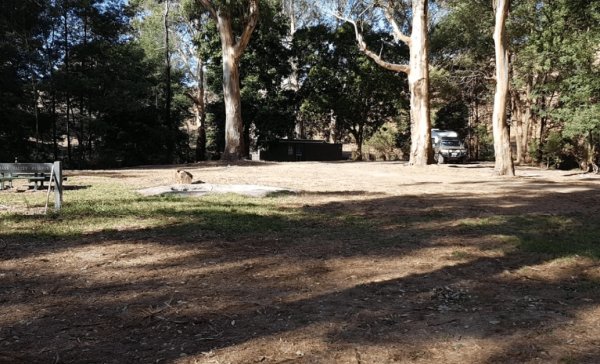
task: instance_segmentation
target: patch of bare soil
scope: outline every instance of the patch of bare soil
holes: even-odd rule
[[[28,241],[0,234],[0,363],[588,363],[600,363],[600,268],[597,260],[581,257],[559,258],[512,249],[501,226],[480,232],[456,221],[480,221],[497,216],[516,217],[526,214],[549,216],[577,213],[595,220],[600,212],[600,180],[595,176],[520,167],[517,178],[495,178],[490,164],[473,164],[411,168],[402,163],[303,163],[200,164],[185,166],[197,179],[219,185],[246,184],[272,186],[301,191],[298,195],[282,197],[280,209],[299,209],[309,216],[331,216],[323,225],[332,227],[307,235],[277,233],[231,239],[191,228],[184,236],[161,228],[139,231],[100,232],[73,239],[60,239],[50,242]],[[70,172],[69,181],[92,185],[99,178],[111,178],[139,189],[171,185],[175,168],[146,168],[125,170]],[[376,231],[366,234],[338,222],[348,216],[359,221],[377,221]]]

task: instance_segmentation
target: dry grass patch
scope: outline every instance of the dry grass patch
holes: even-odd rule
[[[600,300],[599,191],[596,181],[585,181],[553,171],[535,171],[536,178],[494,179],[487,165],[441,166],[413,169],[398,163],[274,163],[227,166],[212,164],[188,166],[194,175],[210,183],[249,183],[299,189],[301,194],[256,198],[227,195],[195,198],[139,196],[134,190],[171,183],[171,168],[71,173],[64,207],[60,214],[32,214],[45,203],[43,193],[0,193],[0,205],[11,207],[0,211],[0,283],[3,294],[0,298],[0,362],[101,362],[230,363],[431,362],[463,363],[500,362],[600,362],[598,312]]]

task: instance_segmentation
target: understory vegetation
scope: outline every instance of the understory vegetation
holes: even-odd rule
[[[0,161],[31,161],[62,160],[68,168],[109,167],[196,161],[223,157],[226,144],[226,99],[223,94],[223,66],[219,31],[210,9],[193,0],[61,1],[3,0],[0,15]],[[258,18],[246,48],[238,57],[241,118],[239,143],[243,157],[279,138],[319,139],[356,145],[355,159],[368,159],[361,146],[370,140],[380,158],[407,158],[411,139],[410,94],[407,75],[379,67],[361,47],[365,47],[389,64],[407,64],[410,48],[393,36],[391,18],[400,29],[410,29],[409,2],[392,2],[393,18],[383,16],[386,2],[373,4],[369,1],[250,0],[222,6],[239,38],[253,4],[260,4]],[[507,106],[514,161],[518,164],[536,164],[551,168],[580,168],[585,171],[597,171],[599,154],[600,42],[598,2],[513,0],[507,22],[511,80]],[[491,120],[494,88],[494,48],[491,31],[494,26],[494,11],[489,1],[429,1],[429,54],[431,118],[432,127],[457,131],[472,160],[492,160],[494,156]],[[358,46],[353,25],[332,16],[326,9],[338,9],[359,24],[363,46]],[[385,124],[387,132],[383,141],[381,131]]]

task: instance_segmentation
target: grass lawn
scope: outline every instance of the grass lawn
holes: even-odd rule
[[[98,172],[71,172],[61,213],[41,214],[46,198],[45,192],[0,192],[0,313],[0,362],[179,363],[247,363],[258,362],[339,363],[432,362],[458,363],[507,362],[564,362],[591,363],[600,362],[600,181],[569,178],[559,172],[522,169],[520,179],[493,178],[485,165],[459,169],[449,166],[415,169],[392,163],[278,163],[246,166],[196,165],[190,169],[208,183],[258,183],[295,188],[301,192],[254,199],[232,194],[200,197],[141,197],[136,189],[169,182],[170,169],[152,168]]]

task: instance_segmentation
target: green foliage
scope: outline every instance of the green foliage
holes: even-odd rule
[[[40,48],[43,41],[42,30],[48,20],[45,16],[46,5],[40,2],[28,0],[8,0],[0,2],[0,161],[12,161],[17,156],[23,161],[33,149],[28,137],[35,135],[40,130],[42,121],[36,118],[35,104],[36,96],[35,88],[39,82],[38,70],[43,67],[43,61],[36,49]]]
[[[540,145],[539,141],[535,140],[531,140],[528,144],[528,153],[531,155],[535,155],[540,149]]]
[[[514,81],[515,87],[523,87],[527,83],[533,84],[534,110],[537,117],[549,119],[554,122],[554,128],[561,131],[568,138],[577,142],[571,144],[571,153],[576,156],[589,156],[597,145],[597,139],[593,136],[600,132],[600,124],[598,100],[600,100],[600,68],[597,63],[600,40],[600,31],[597,25],[600,20],[600,6],[599,2],[558,0],[540,5],[534,1],[521,1],[516,9],[517,20],[521,22],[519,27],[514,26],[520,33],[519,41],[516,45],[517,56],[515,66],[517,76]],[[541,149],[543,153],[549,149],[558,150],[558,138],[551,132],[543,143],[551,144]],[[588,143],[578,143],[577,139],[587,139]],[[566,145],[565,139],[562,143],[563,150]],[[583,165],[589,161],[579,160]],[[587,151],[578,151],[581,147]],[[560,102],[553,102],[557,97]]]
[[[208,133],[213,153],[222,149],[224,111],[222,101],[222,73],[220,40],[214,24],[198,1],[171,2],[171,53],[173,57],[171,123],[166,116],[166,78],[163,13],[165,3],[158,0],[132,0],[128,1],[82,0],[58,1],[8,0],[0,2],[0,161],[66,159],[70,167],[109,166],[187,161],[190,155],[188,139],[180,127],[189,114],[190,103],[184,95],[194,81],[184,69],[176,47],[193,42],[206,65],[211,100]],[[310,24],[289,37],[289,22],[278,0],[261,1],[259,23],[240,65],[245,138],[261,144],[277,138],[292,137],[295,121],[302,121],[309,137],[354,140],[360,145],[393,117],[399,125],[395,144],[405,147],[409,132],[406,114],[408,94],[404,77],[381,69],[358,51],[352,27],[345,25],[335,28],[333,21],[317,17],[308,21],[309,3],[298,4],[300,24]],[[529,154],[553,163],[575,157],[584,169],[600,164],[600,27],[600,2],[587,0],[561,1],[514,0],[508,26],[511,44],[514,94],[522,97],[528,87],[533,121],[544,124],[541,139]],[[492,158],[485,107],[491,103],[493,64],[493,11],[489,0],[455,0],[435,3],[439,16],[431,25],[431,89],[435,126],[472,136],[470,148],[484,158]],[[367,44],[391,62],[406,63],[409,50],[381,32],[363,28]],[[247,18],[248,1],[216,0],[211,4],[232,16],[234,33],[239,35]],[[299,90],[286,84],[287,77],[293,74],[296,67]],[[197,32],[182,31],[190,22],[196,25]],[[175,145],[173,159],[166,155]],[[386,144],[375,136],[376,144]]]
[[[530,105],[531,119],[538,125],[544,123],[538,149],[528,154],[541,159],[545,143],[553,143],[547,148],[556,149],[556,138],[550,138],[552,132],[562,132],[564,136],[574,141],[571,145],[576,149],[582,147],[589,149],[597,146],[599,125],[598,116],[598,101],[600,97],[600,76],[597,61],[600,39],[599,20],[600,6],[598,2],[583,0],[572,1],[562,0],[543,2],[535,0],[520,0],[512,2],[507,25],[512,56],[512,101]],[[435,122],[461,129],[459,111],[456,107],[465,106],[476,115],[481,105],[490,105],[494,82],[490,81],[493,75],[494,60],[492,33],[494,21],[491,3],[484,0],[478,1],[454,0],[443,3],[448,12],[432,27],[431,42],[432,62],[435,66],[432,72],[433,105],[440,108]],[[594,153],[573,150],[574,155],[589,155]],[[472,134],[482,134],[477,125],[473,125]],[[484,145],[470,147],[477,149],[487,149]],[[575,139],[588,139],[587,143],[580,143]],[[561,147],[566,146],[564,139]]]
[[[481,160],[489,161],[494,160],[493,135],[488,129],[486,125],[480,124],[473,130],[473,134],[477,141],[478,148],[477,151],[478,152],[476,157]]]
[[[376,131],[366,142],[367,146],[376,153],[376,157],[386,160],[397,160],[403,155],[399,155],[400,150],[397,146],[398,133],[397,128],[394,124],[388,123]]]
[[[121,2],[95,0],[43,1],[3,1],[0,16],[0,160],[4,161],[19,157],[20,161],[64,159],[67,167],[110,166],[165,162],[164,145],[181,140],[182,134],[167,126],[164,117],[164,65],[157,52],[157,41],[149,35],[156,29],[155,8],[143,8],[144,17],[138,12],[151,1],[132,1],[128,6]],[[175,101],[172,113],[178,124],[186,114],[187,104]],[[144,32],[134,32],[129,23],[140,26],[146,20]],[[179,83],[178,74],[174,72],[173,83]],[[182,91],[175,84],[173,90]]]
[[[433,67],[431,73],[432,107],[437,109],[433,122],[436,128],[455,130],[462,136],[471,135],[468,145],[471,157],[488,160],[493,158],[491,138],[487,131],[487,120],[481,112],[492,102],[494,83],[490,81],[494,73],[494,46],[492,36],[494,25],[494,16],[491,2],[483,0],[454,0],[445,2],[447,12],[432,28],[430,39],[431,49],[431,63]],[[469,114],[482,116],[472,118],[473,125],[468,125]]]
[[[255,148],[273,139],[291,136],[294,126],[295,94],[285,89],[283,80],[291,74],[291,67],[289,62],[290,50],[284,45],[288,30],[286,19],[279,11],[278,2],[268,3],[261,3],[261,15],[251,40],[240,61],[240,80],[242,111],[246,145]],[[209,120],[211,120],[208,145],[209,149],[216,156],[224,149],[224,128],[225,112],[223,100],[221,45],[215,23],[210,20],[201,31],[197,40],[202,55],[207,61],[207,76],[209,90],[219,97],[208,105]],[[252,132],[253,138],[249,138]]]
[[[456,196],[441,194],[433,196],[403,196],[386,201],[390,203],[407,202],[414,206],[410,214],[388,214],[384,203],[372,213],[365,214],[361,209],[332,208],[326,204],[307,206],[303,202],[304,196],[284,195],[268,198],[252,198],[235,195],[218,195],[199,198],[163,197],[143,197],[136,193],[129,179],[114,178],[120,173],[114,170],[114,176],[74,177],[69,179],[69,185],[85,187],[68,191],[68,200],[59,214],[46,216],[32,213],[44,207],[45,193],[24,194],[8,193],[0,194],[0,204],[16,209],[2,212],[0,223],[0,239],[6,242],[23,239],[54,244],[61,239],[81,239],[95,233],[101,234],[101,241],[123,238],[123,234],[138,238],[146,234],[172,236],[184,239],[197,239],[199,230],[209,242],[213,238],[226,239],[277,237],[283,245],[292,236],[301,236],[310,240],[330,238],[348,241],[348,237],[359,238],[351,242],[365,245],[365,249],[399,247],[405,248],[408,243],[427,243],[439,238],[442,233],[454,240],[475,237],[481,250],[489,249],[491,245],[512,251],[516,248],[555,257],[567,257],[577,255],[600,259],[600,245],[597,238],[600,234],[600,222],[592,209],[574,210],[567,214],[554,211],[550,214],[541,213],[547,206],[528,214],[519,209],[502,209],[506,214],[482,214]],[[494,198],[474,197],[475,206],[494,202]],[[456,209],[432,208],[441,198]],[[535,206],[537,199],[523,201],[528,206]],[[373,212],[373,201],[367,201],[367,206]],[[554,199],[556,195],[549,194],[545,199]]]
[[[494,15],[491,2],[486,0],[454,0],[448,2],[447,7],[449,11],[440,21],[433,25],[430,43],[433,61],[444,63],[448,62],[462,68],[481,67],[483,62],[487,62],[494,51],[493,40],[491,36],[491,31],[494,26]]]
[[[466,136],[468,127],[467,123],[469,114],[468,106],[461,100],[451,102],[445,105],[436,113],[436,117],[434,123],[435,127],[444,130],[453,130],[458,132],[461,138]]]
[[[352,136],[357,144],[360,152],[363,142],[377,131],[390,118],[397,116],[402,105],[406,105],[406,89],[405,76],[382,69],[357,49],[353,28],[346,24],[333,31],[321,26],[308,29],[298,35],[295,45],[304,81],[300,91],[302,99],[301,109],[304,117],[312,117],[326,124],[316,125],[312,119],[305,124],[311,124],[318,130],[326,130],[331,118],[335,118],[336,128]],[[384,34],[365,31],[365,39],[373,44],[389,41]],[[406,55],[405,49],[395,47],[386,51],[392,60],[399,55]]]
[[[241,60],[240,65],[242,104],[243,115],[246,131],[253,127],[258,147],[276,138],[289,137],[293,135],[295,108],[295,96],[294,92],[284,87],[284,79],[288,77],[292,71],[290,63],[291,52],[285,45],[285,39],[288,35],[288,27],[287,20],[279,10],[279,6],[268,6],[264,4],[261,8],[261,18],[253,34],[252,39]]]
[[[551,166],[556,166],[560,165],[561,161],[561,155],[563,151],[563,141],[561,133],[557,132],[551,132],[545,143],[542,148],[543,157],[546,163],[547,169]]]

